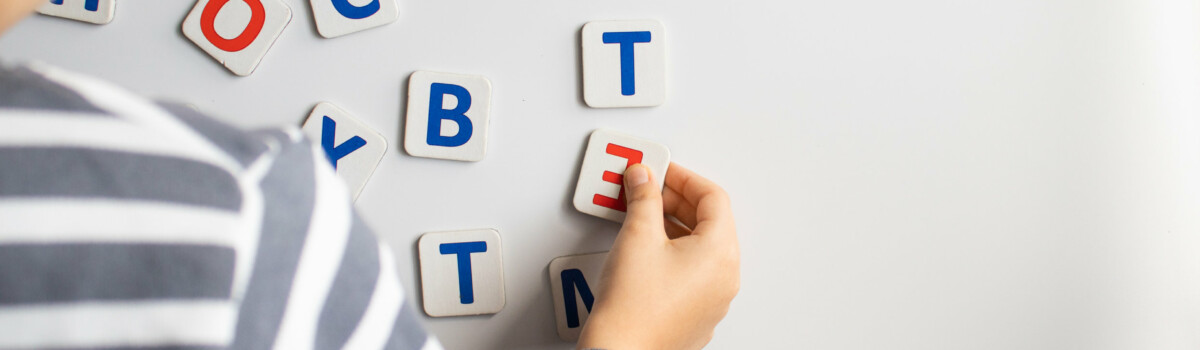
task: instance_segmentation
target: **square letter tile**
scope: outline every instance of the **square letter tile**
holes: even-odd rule
[[[656,20],[622,20],[618,21],[592,21],[582,28],[582,46],[584,97],[587,104],[594,108],[623,107],[645,107],[662,105],[666,97],[666,39],[663,24]]]
[[[371,0],[360,7],[354,4],[361,4],[365,1],[337,0],[311,0],[314,17],[319,33],[326,38],[332,38],[391,23],[398,18],[398,10],[396,0]]]
[[[584,156],[583,162],[574,197],[574,206],[581,212],[617,222],[623,222],[626,214],[626,201],[623,183],[623,173],[629,165],[644,163],[652,172],[654,181],[661,189],[670,161],[670,151],[666,146],[606,129],[597,129],[591,135]]]
[[[94,24],[106,24],[111,22],[114,17],[116,0],[50,0],[36,11],[44,15],[66,18]]]
[[[491,229],[427,233],[420,238],[418,244],[424,309],[429,316],[436,317],[489,314],[498,313],[505,305],[504,277],[501,244],[498,231]]]
[[[355,200],[356,199],[388,149],[386,139],[379,133],[345,111],[328,102],[322,102],[317,105],[304,124],[302,129],[311,140],[319,144],[334,167],[337,175],[345,181]]]
[[[483,76],[417,71],[411,75],[409,82],[405,137],[405,149],[411,156],[467,161],[480,161],[485,157],[491,104],[491,82]]]
[[[560,257],[552,260],[549,267],[553,303],[558,334],[564,341],[577,341],[581,330],[590,313],[599,288],[599,283],[608,252]]]
[[[186,37],[235,74],[241,76],[248,76],[254,71],[289,22],[292,16],[291,9],[280,0],[249,0],[241,1],[219,0],[199,0],[183,22],[183,31]]]

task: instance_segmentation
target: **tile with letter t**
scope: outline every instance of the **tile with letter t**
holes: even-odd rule
[[[220,0],[198,0],[183,22],[182,29],[185,36],[216,60],[238,76],[247,76],[253,73],[292,18],[291,9],[281,0],[248,0],[242,1]]]
[[[418,248],[424,309],[429,316],[436,317],[489,314],[497,313],[505,306],[504,272],[500,237],[498,231],[491,229],[426,233],[418,240]]]
[[[587,23],[582,29],[581,38],[583,67],[584,99],[588,106],[595,108],[626,107],[647,107],[662,105],[666,98],[666,40],[664,25],[658,20],[619,20],[615,21],[595,21]]]
[[[491,82],[482,76],[417,71],[410,75],[405,130],[405,149],[411,156],[466,161],[480,161],[485,157],[490,116],[491,94]]]
[[[666,146],[607,129],[597,129],[591,134],[585,153],[573,200],[575,208],[581,212],[617,222],[623,222],[626,214],[626,199],[623,178],[624,171],[630,165],[642,163],[648,167],[657,186],[661,189],[670,161],[670,151]]]
[[[113,20],[115,12],[116,0],[47,0],[49,1],[36,10],[40,14],[76,20],[94,24],[108,24]]]
[[[398,18],[398,9],[396,0],[310,0],[315,22],[320,35],[326,38],[332,38],[392,23]]]
[[[561,339],[572,342],[578,340],[579,334],[589,315],[597,295],[598,287],[604,265],[609,252],[560,257],[552,260],[549,267],[551,293],[558,333]]]
[[[352,195],[356,199],[382,159],[388,147],[384,136],[352,116],[344,110],[328,102],[322,102],[315,107],[302,128],[305,133],[313,142],[317,142],[334,168],[337,176],[345,181]]]

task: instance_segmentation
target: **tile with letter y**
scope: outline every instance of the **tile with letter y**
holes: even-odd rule
[[[292,16],[291,9],[281,0],[246,0],[242,1],[220,0],[198,0],[183,22],[182,31],[187,38],[236,75],[245,76],[252,74],[291,20]]]
[[[549,267],[551,293],[557,328],[560,338],[566,341],[576,341],[592,309],[595,300],[597,296],[598,286],[608,252],[560,257],[552,260]]]
[[[418,240],[418,249],[424,310],[429,316],[436,317],[490,314],[498,313],[505,305],[504,275],[501,242],[498,231],[494,229],[470,230],[426,233]]]
[[[397,20],[399,14],[396,0],[310,0],[315,22],[320,35],[326,38],[332,38],[388,24]]]
[[[108,24],[113,20],[115,13],[116,0],[49,0],[36,10],[39,14],[70,19],[95,24]]]
[[[386,138],[344,110],[328,102],[322,102],[316,106],[302,127],[305,134],[314,142],[318,143],[333,166],[338,177],[345,181],[352,195],[356,200],[388,149]]]
[[[479,161],[485,159],[490,115],[492,87],[489,80],[483,76],[417,71],[410,75],[405,130],[405,149],[411,156],[466,161]]]
[[[588,106],[595,108],[628,107],[649,107],[664,104],[666,97],[666,38],[663,24],[656,20],[589,21],[583,28],[581,34],[584,98]]]
[[[608,129],[597,129],[591,134],[585,153],[573,200],[575,208],[581,212],[616,222],[623,222],[626,215],[626,202],[623,175],[626,168],[634,164],[645,164],[651,171],[654,182],[661,189],[670,161],[670,151],[666,146]]]

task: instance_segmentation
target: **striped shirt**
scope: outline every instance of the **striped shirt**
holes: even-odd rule
[[[0,68],[0,349],[441,349],[437,341],[426,333],[403,294],[392,255],[354,213],[347,189],[337,178],[323,152],[305,139],[296,127],[247,133],[203,116],[183,105],[151,102],[102,82],[35,64],[20,68]]]

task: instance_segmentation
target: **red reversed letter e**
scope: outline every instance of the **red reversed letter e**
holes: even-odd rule
[[[593,202],[594,204],[623,212],[626,212],[626,197],[623,182],[623,175],[615,173],[609,171],[605,171],[602,177],[604,181],[616,184],[621,185],[618,198],[613,198],[594,193]],[[609,143],[606,148],[606,153],[627,159],[628,161],[626,167],[642,162],[643,153],[640,151]]]

